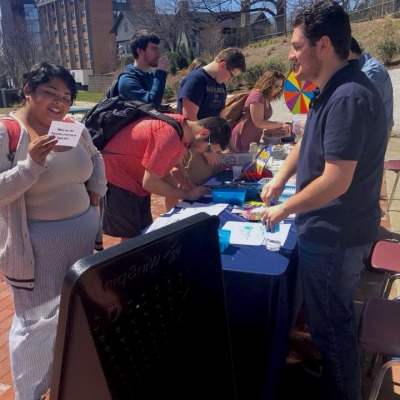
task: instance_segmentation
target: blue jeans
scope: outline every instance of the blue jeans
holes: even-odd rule
[[[357,331],[353,298],[358,285],[361,273],[364,267],[364,262],[370,252],[372,244],[348,248],[344,248],[321,245],[299,238],[299,263],[304,299],[311,337],[322,354],[324,365],[324,376],[326,381],[327,395],[323,398],[335,400],[361,400],[361,363],[357,340]]]

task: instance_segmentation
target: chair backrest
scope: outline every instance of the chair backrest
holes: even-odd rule
[[[370,297],[365,303],[359,326],[359,333],[358,337],[360,346],[366,351],[371,353],[383,355],[391,357],[400,357],[400,302],[378,297]]]

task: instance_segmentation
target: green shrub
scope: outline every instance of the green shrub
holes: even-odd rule
[[[249,89],[253,87],[256,82],[262,75],[266,70],[264,65],[262,64],[256,64],[247,68],[246,72],[241,77],[242,81],[245,81]]]
[[[188,67],[188,61],[186,57],[179,53],[172,52],[168,52],[167,55],[170,62],[170,71],[174,76],[177,72],[177,71]]]
[[[170,65],[170,72],[172,75],[176,75],[177,73],[177,67],[175,63],[173,62],[171,62]]]
[[[378,53],[381,57],[384,63],[385,64],[389,64],[392,60],[394,56],[397,52],[397,46],[396,42],[392,39],[387,38],[377,44]]]
[[[397,19],[400,18],[400,11],[398,10],[396,11],[392,14],[393,18]]]
[[[123,58],[123,63],[124,65],[133,64],[135,60],[134,59],[133,55],[131,54],[129,55],[124,55]]]
[[[288,63],[285,63],[284,61],[277,59],[271,58],[265,62],[265,70],[277,70],[285,74],[290,70]]]
[[[164,94],[163,97],[164,101],[169,102],[173,100],[175,96],[172,87],[168,85],[166,85],[164,90]]]

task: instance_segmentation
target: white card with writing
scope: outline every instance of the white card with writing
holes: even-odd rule
[[[64,146],[76,147],[78,143],[80,137],[84,128],[84,125],[78,122],[74,123],[71,123],[59,121],[52,121],[49,131],[48,135],[55,135],[58,141],[57,145]]]

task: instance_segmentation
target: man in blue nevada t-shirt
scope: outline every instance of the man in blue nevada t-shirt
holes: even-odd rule
[[[220,116],[225,106],[225,101],[227,96],[225,83],[246,70],[245,58],[239,48],[228,48],[221,51],[212,62],[203,67],[193,70],[185,77],[181,83],[178,95],[178,102],[177,109],[179,113],[191,120],[196,120],[208,117],[216,116]]]
[[[365,260],[369,255],[373,243],[377,238],[380,221],[379,201],[387,136],[387,124],[384,106],[374,86],[356,64],[347,62],[351,33],[349,17],[338,3],[330,1],[321,1],[300,12],[295,19],[289,60],[295,63],[295,78],[316,82],[319,92],[309,112],[303,137],[290,154],[282,168],[263,190],[262,197],[268,206],[272,195],[279,198],[288,179],[296,173],[297,193],[281,205],[268,207],[261,218],[270,227],[295,212],[298,235],[299,267],[310,333],[322,356],[326,389],[325,400],[361,400],[361,382],[360,357],[358,349],[353,298]]]

